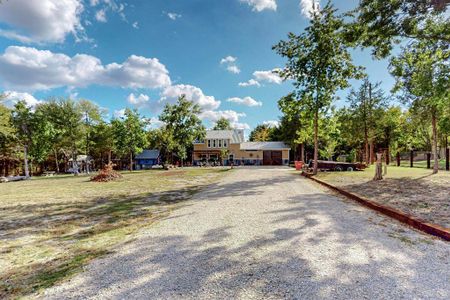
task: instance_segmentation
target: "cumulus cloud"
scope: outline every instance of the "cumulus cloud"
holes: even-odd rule
[[[268,126],[272,128],[277,127],[280,125],[280,122],[276,120],[267,120],[269,121],[264,121],[263,124]]]
[[[185,95],[187,100],[199,105],[203,110],[213,110],[219,107],[221,102],[217,100],[212,96],[205,95],[201,89],[197,87],[190,85],[179,84],[179,85],[168,86],[162,91],[161,95],[160,104],[169,103],[175,103],[179,96]]]
[[[232,97],[234,98],[230,98],[226,101],[231,102],[244,105],[249,107],[262,106],[262,102],[256,100],[250,97],[238,98],[240,97]]]
[[[73,34],[77,40],[84,39],[84,30],[80,22],[80,17],[84,8],[81,0],[41,0],[37,1],[23,0],[14,0],[12,1],[2,1],[0,13],[0,36],[26,43],[62,43],[68,34]],[[6,23],[7,27],[1,25]]]
[[[119,110],[115,110],[113,114],[114,118],[123,118],[125,115],[125,109],[121,109]]]
[[[249,80],[246,82],[241,82],[237,85],[244,87],[255,86],[260,87],[262,82],[278,84],[281,84],[283,80],[276,72],[280,69],[274,68],[276,69],[264,71],[255,71],[253,74],[253,78]]]
[[[33,107],[43,102],[43,101],[37,99],[32,95],[28,93],[23,93],[15,91],[6,91],[3,93],[5,96],[4,101],[6,105],[11,107],[15,104],[20,101],[25,101],[27,105]]]
[[[182,17],[182,16],[183,15],[179,14],[173,12],[169,12],[168,14],[167,12],[167,16],[172,20],[175,20]]]
[[[251,79],[246,82],[241,82],[237,84],[242,87],[255,86],[259,87],[262,85],[259,82],[254,79]]]
[[[320,8],[319,3],[321,1],[317,0],[301,0],[300,3],[301,13],[308,18],[312,18],[315,11],[319,11]]]
[[[131,93],[127,98],[128,103],[129,103],[134,106],[139,107],[144,107],[148,105],[150,100],[150,98],[148,95],[142,94],[138,95],[138,96],[133,93]]]
[[[232,73],[235,74],[239,74],[241,71],[237,65],[236,62],[237,62],[237,58],[232,56],[228,56],[226,57],[221,59],[220,62],[221,65],[225,65],[227,70]]]
[[[150,128],[159,128],[163,126],[164,124],[165,126],[165,122],[161,121],[157,118],[155,117],[151,117],[149,121],[150,121]]]
[[[59,53],[27,47],[9,46],[0,57],[0,76],[6,86],[21,90],[45,90],[64,86],[73,87],[84,87],[94,84],[109,86],[115,86],[127,88],[162,88],[171,85],[169,73],[164,65],[160,63],[158,59],[132,55],[124,63],[114,63],[103,65],[98,57],[82,54],[78,54],[72,57]]]
[[[274,70],[262,71],[255,71],[253,74],[253,75],[258,82],[266,82],[270,83],[281,84],[282,83],[282,79],[275,71],[279,70],[277,69],[272,69]]]
[[[224,118],[230,121],[230,124],[233,128],[238,129],[249,129],[250,127],[248,124],[239,122],[239,121],[241,117],[245,117],[247,115],[244,113],[240,113],[232,110],[228,110],[218,111],[208,110],[210,111],[205,111],[201,113],[200,118],[206,120],[208,120],[214,123],[218,121],[219,119]]]
[[[138,29],[139,29],[139,23],[138,22],[134,22],[132,25],[133,28]]]
[[[242,2],[247,4],[252,7],[252,10],[255,11],[260,12],[267,9],[267,10],[271,10],[276,11],[277,7],[277,5],[276,0],[239,0]]]
[[[95,19],[100,22],[105,23],[107,22],[106,13],[107,12],[103,9],[101,9],[97,11],[95,15]]]

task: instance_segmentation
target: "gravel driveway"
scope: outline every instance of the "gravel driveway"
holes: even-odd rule
[[[136,240],[119,249],[113,254],[90,264],[85,271],[69,281],[46,291],[41,297],[55,299],[226,299],[234,298],[251,299],[450,299],[450,244],[420,233],[335,195],[286,168],[249,168],[234,170],[221,181],[196,195],[193,200],[179,204],[171,215],[156,225],[142,232]]]

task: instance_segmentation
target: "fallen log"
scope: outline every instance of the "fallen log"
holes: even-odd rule
[[[7,177],[0,177],[0,183],[12,182],[17,181],[25,180],[28,178],[25,176],[11,176]]]

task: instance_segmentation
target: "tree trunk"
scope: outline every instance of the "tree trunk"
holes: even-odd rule
[[[369,146],[370,150],[370,164],[374,164],[375,160],[374,145],[374,143],[372,139],[371,138]]]
[[[55,159],[56,173],[59,173],[60,172],[59,168],[58,157],[58,153],[56,152],[58,152],[55,148],[54,151]]]
[[[112,152],[113,151],[109,150],[108,155],[108,164],[112,163],[111,162]]]
[[[365,129],[365,138],[364,136],[365,144],[365,155],[366,165],[368,166],[370,164],[369,151],[369,145],[367,129]]]
[[[318,110],[315,111],[314,122],[314,154],[313,171],[313,175],[316,175],[318,171]]]
[[[133,168],[133,155],[134,154],[130,153],[130,164],[129,171],[131,172]]]
[[[383,179],[382,172],[382,155],[381,153],[377,153],[376,156],[377,157],[375,171],[375,175],[373,179],[374,180],[381,180]]]
[[[438,147],[437,146],[437,122],[436,113],[433,109],[432,114],[432,122],[433,142],[433,147],[434,161],[433,174],[434,174],[438,173],[439,167]]]
[[[25,177],[28,178],[30,177],[29,171],[28,160],[28,145],[25,145],[24,148],[24,169]]]

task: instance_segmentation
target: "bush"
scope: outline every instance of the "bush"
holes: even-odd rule
[[[114,166],[111,162],[106,165],[103,168],[98,174],[90,178],[91,181],[100,182],[107,182],[122,178],[122,175],[113,169]]]

